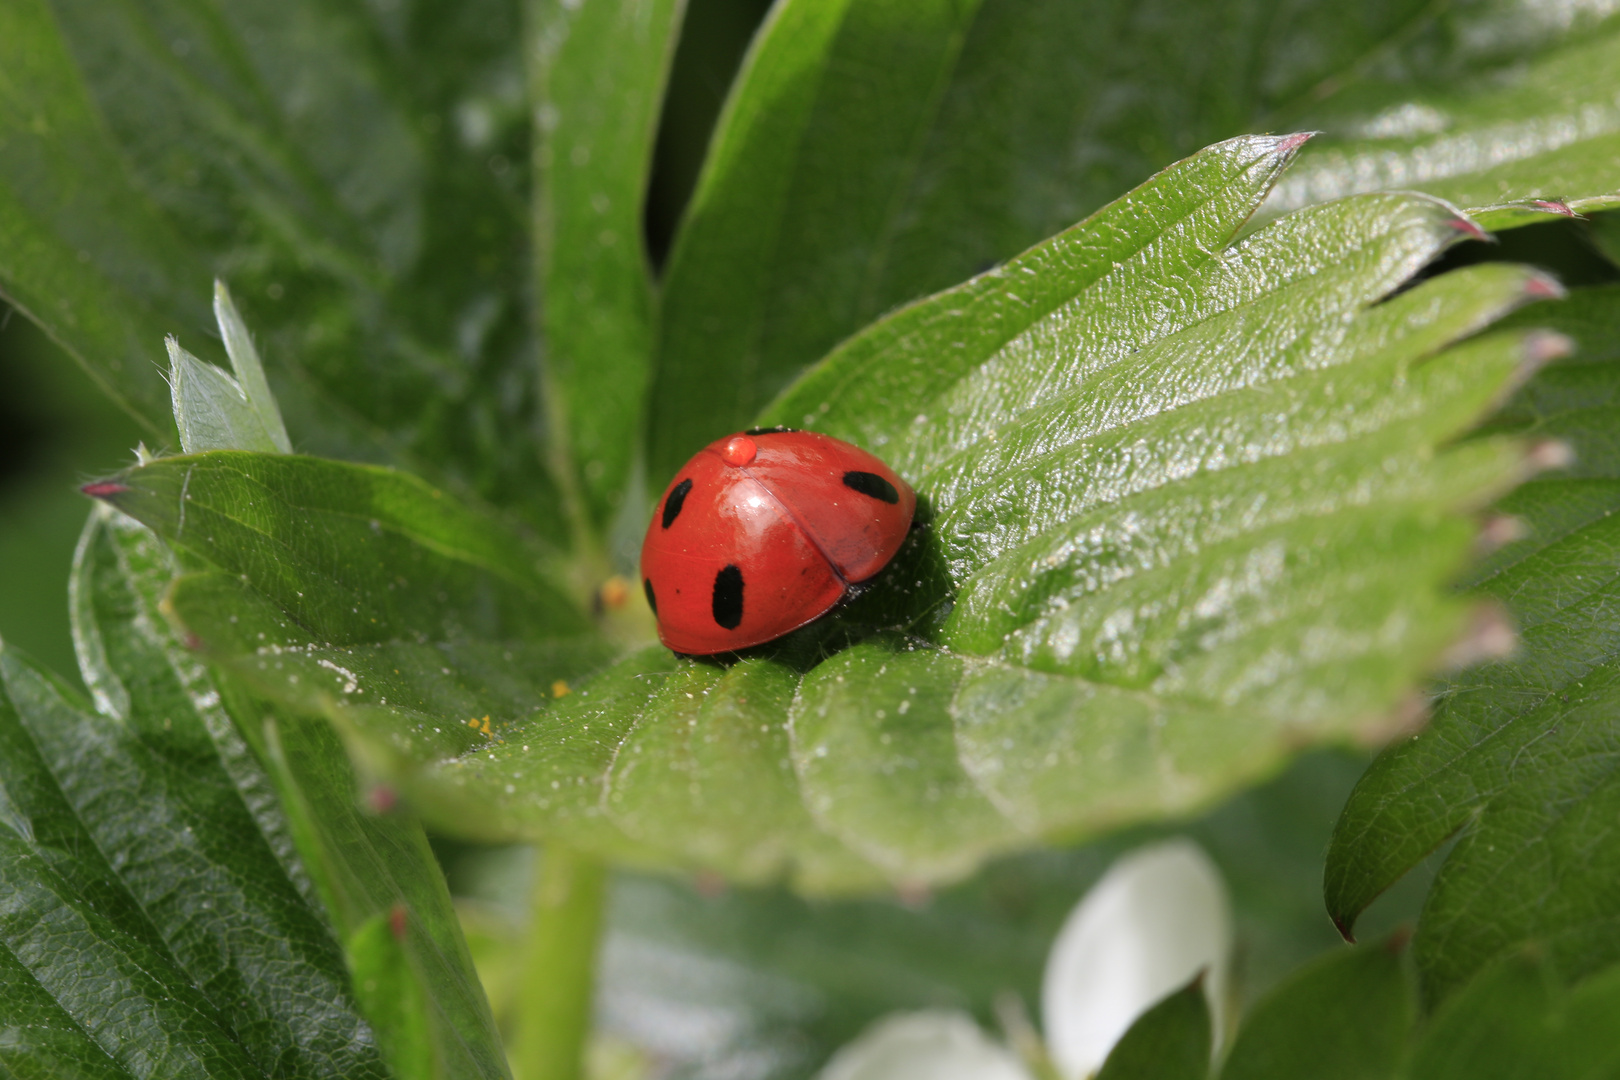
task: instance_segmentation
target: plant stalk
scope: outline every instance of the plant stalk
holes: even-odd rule
[[[524,959],[514,1071],[518,1080],[583,1080],[585,1044],[591,1027],[595,969],[606,891],[607,868],[600,862],[556,843],[541,851],[531,901],[531,923]]]

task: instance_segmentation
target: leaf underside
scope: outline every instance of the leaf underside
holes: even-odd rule
[[[744,881],[789,876],[809,890],[959,877],[990,852],[1194,809],[1273,770],[1300,746],[1379,728],[1381,717],[1460,629],[1467,608],[1439,587],[1464,561],[1474,529],[1458,515],[1513,482],[1525,466],[1518,441],[1492,438],[1452,445],[1546,349],[1527,332],[1483,333],[1493,320],[1555,287],[1521,267],[1476,267],[1391,294],[1468,230],[1447,205],[1418,196],[1371,195],[1301,212],[1233,241],[1303,140],[1252,136],[1209,148],[1011,263],[889,317],[836,351],[762,418],[812,426],[879,451],[919,490],[925,522],[874,587],[826,621],[733,660],[678,659],[654,647],[601,667],[608,650],[565,605],[532,551],[491,541],[499,527],[394,474],[308,460],[228,453],[166,459],[122,475],[110,500],[212,568],[177,581],[168,606],[187,634],[266,693],[328,714],[442,826],[482,837],[555,837],[621,858],[709,866]]]

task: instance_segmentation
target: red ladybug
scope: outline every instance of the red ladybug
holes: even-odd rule
[[[871,579],[891,560],[907,536],[915,507],[914,491],[879,459],[849,444],[822,434],[777,428],[756,429],[719,439],[696,454],[675,476],[649,525],[640,555],[644,586],[663,644],[680,653],[700,655],[729,651],[770,641],[819,617],[836,604],[852,585]]]

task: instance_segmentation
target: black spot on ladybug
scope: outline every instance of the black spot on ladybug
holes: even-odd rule
[[[892,505],[898,503],[900,496],[895,487],[884,478],[876,474],[863,471],[847,471],[843,477],[843,484],[857,492]]]
[[[681,511],[685,499],[693,487],[693,481],[689,478],[682,481],[674,487],[666,498],[662,514],[662,528],[669,529]]]
[[[767,434],[788,433],[796,432],[801,429],[796,429],[784,426],[775,426],[771,427],[757,427],[746,430],[743,434],[749,436],[755,436]]]
[[[650,579],[644,578],[644,591],[648,604],[656,618],[657,613],[657,605],[655,593],[652,585]]]
[[[713,589],[712,612],[715,622],[725,629],[731,630],[740,625],[743,613],[743,597],[744,583],[741,570],[736,565],[727,565],[717,573]]]

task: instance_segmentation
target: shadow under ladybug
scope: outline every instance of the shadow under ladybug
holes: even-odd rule
[[[717,440],[698,453],[675,475],[656,508],[642,547],[642,583],[664,644],[683,656],[722,656],[780,641],[779,653],[801,653],[813,638],[817,654],[849,634],[938,622],[941,603],[948,604],[949,587],[927,526],[933,508],[919,502],[907,483],[876,457],[830,436],[788,429],[756,429]]]

